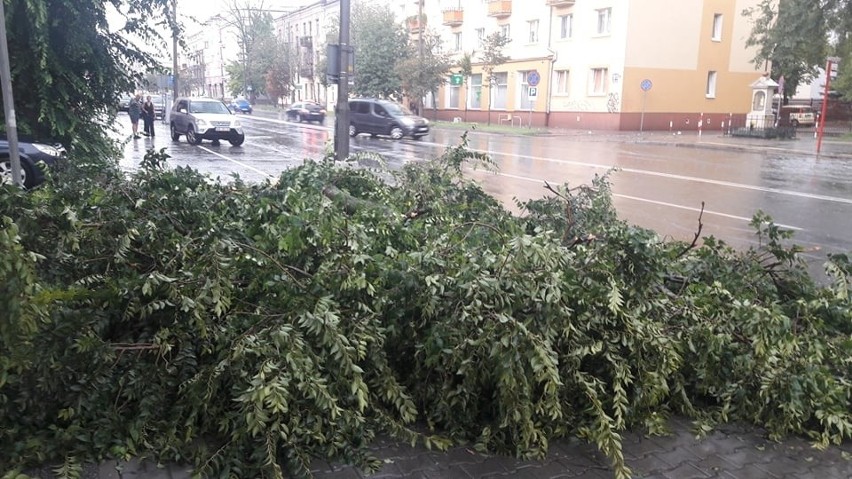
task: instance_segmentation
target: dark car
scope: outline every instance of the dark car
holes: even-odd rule
[[[313,102],[297,102],[290,106],[286,111],[286,116],[288,120],[300,122],[305,121],[315,121],[321,124],[324,122],[326,114],[325,109],[320,104]]]
[[[152,102],[154,106],[155,114],[155,119],[163,119],[165,112],[165,99],[161,96],[152,96]]]
[[[185,135],[188,142],[192,144],[200,144],[203,139],[211,140],[216,144],[221,140],[226,140],[234,146],[242,145],[245,139],[244,133],[240,122],[222,101],[210,98],[177,98],[170,114],[170,126],[171,138],[175,141],[179,140],[181,135]]]
[[[229,106],[229,109],[233,112],[238,112],[246,114],[250,114],[254,111],[251,105],[247,100],[243,99],[234,100]]]
[[[407,135],[417,139],[429,134],[429,121],[412,113],[403,106],[390,101],[371,99],[355,99],[349,101],[350,115],[349,135],[353,137],[364,132],[372,136],[387,135],[394,139],[400,139]]]
[[[35,142],[22,138],[18,143],[18,147],[21,166],[21,173],[24,186],[31,189],[44,181],[44,173],[41,168],[40,162],[49,167],[55,164],[58,160],[67,156],[67,152],[63,146],[58,144],[53,145]],[[0,139],[0,176],[6,177],[11,181],[12,172],[10,151],[7,139],[3,135]]]

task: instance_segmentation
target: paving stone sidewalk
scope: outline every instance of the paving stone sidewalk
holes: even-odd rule
[[[719,478],[724,479],[852,479],[852,442],[821,451],[813,448],[809,442],[799,438],[790,438],[779,443],[767,440],[760,430],[736,425],[723,425],[711,434],[699,439],[694,436],[691,423],[683,418],[670,421],[671,436],[648,437],[633,432],[624,435],[624,457],[635,478],[675,479]],[[565,440],[552,443],[546,460],[524,461],[509,457],[480,455],[468,448],[458,447],[443,453],[380,438],[372,447],[374,454],[384,462],[384,467],[372,474],[366,474],[353,467],[316,460],[311,467],[316,479],[390,479],[401,478],[424,479],[478,479],[493,478],[548,479],[566,478],[610,479],[614,477],[607,460],[595,447],[573,440]],[[110,462],[86,466],[83,479],[187,479],[191,477],[191,468],[174,465],[157,466],[154,462],[133,460],[129,462]],[[54,477],[46,468],[34,476],[46,479]]]

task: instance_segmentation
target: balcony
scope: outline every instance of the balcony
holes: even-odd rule
[[[462,25],[463,21],[463,9],[459,8],[449,9],[443,11],[443,25],[451,27],[457,27]]]
[[[425,32],[426,22],[426,14],[419,17],[416,15],[412,15],[406,19],[406,24],[408,29],[410,33],[414,34],[419,33],[422,28]]]
[[[546,0],[546,4],[547,6],[558,7],[569,7],[574,5],[575,4],[575,0]]]
[[[499,19],[506,18],[510,16],[512,12],[512,0],[488,0],[488,15]]]

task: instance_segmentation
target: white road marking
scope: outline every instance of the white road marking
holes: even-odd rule
[[[813,199],[846,204],[852,204],[852,199],[833,196],[806,193],[790,190],[766,187],[698,177],[660,172],[633,168],[628,168],[571,160],[564,160],[542,157],[499,152],[495,153],[477,149],[470,149],[473,151],[487,154],[491,156],[506,156],[551,162],[607,170],[614,169],[626,172],[679,180],[696,182],[762,192]]]
[[[699,208],[643,198],[622,194],[612,193],[612,196],[636,201],[649,203],[678,209],[682,209],[697,212],[702,210]],[[544,179],[528,177],[498,172],[494,174],[520,180],[542,184],[546,181],[552,184],[560,184],[560,181],[553,181]],[[753,219],[751,218],[704,209],[704,213],[717,216],[749,222]],[[803,232],[803,228],[795,226],[776,223],[779,227]]]
[[[269,178],[274,178],[274,176],[267,173],[237,160],[228,157],[212,150],[206,147],[198,145],[198,148],[216,156],[222,159],[229,161],[256,172]]]

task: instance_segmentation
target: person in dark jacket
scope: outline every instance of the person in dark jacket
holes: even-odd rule
[[[133,138],[136,139],[140,138],[138,131],[138,123],[141,115],[142,109],[141,99],[142,100],[141,94],[136,94],[129,104],[128,109],[128,114],[130,118],[132,127]]]
[[[155,108],[150,95],[148,95],[145,101],[142,106],[142,116],[144,124],[144,135],[146,136],[155,137],[154,130]]]

